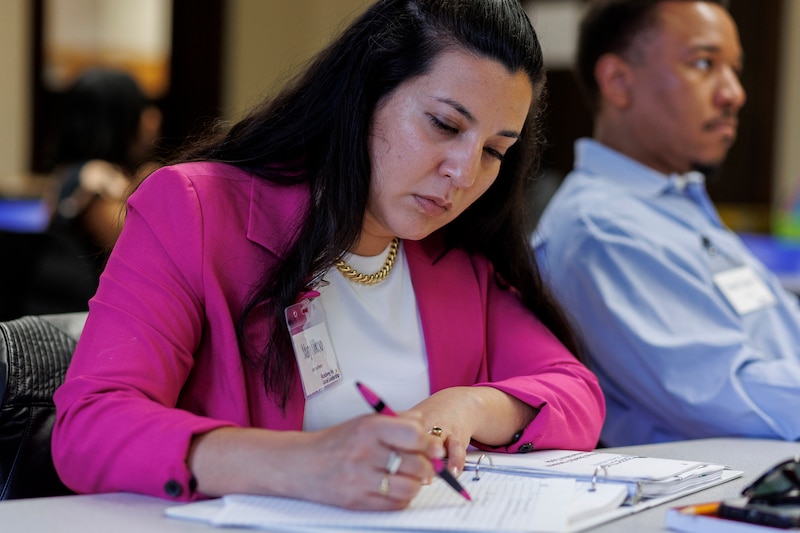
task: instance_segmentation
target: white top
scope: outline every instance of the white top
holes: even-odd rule
[[[304,430],[317,430],[343,422],[356,416],[373,412],[355,386],[355,381],[362,381],[371,388],[395,411],[406,410],[430,395],[426,353],[415,296],[402,242],[394,265],[388,277],[375,285],[365,285],[348,280],[335,268],[331,268],[324,278],[330,284],[318,289],[325,312],[329,335],[338,360],[342,378],[338,384],[308,399],[305,406]],[[381,270],[389,251],[388,247],[383,253],[370,257],[350,255],[344,257],[345,262],[357,271],[369,274]]]

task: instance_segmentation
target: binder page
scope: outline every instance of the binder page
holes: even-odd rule
[[[394,512],[375,512],[353,511],[302,500],[276,497],[245,495],[232,495],[224,497],[222,507],[210,518],[206,515],[201,518],[215,525],[271,529],[283,531],[305,531],[310,529],[347,530],[364,529],[393,531],[402,530],[431,531],[496,532],[556,532],[569,530],[570,515],[574,512],[573,504],[578,482],[569,478],[538,478],[485,473],[476,482],[468,472],[462,476],[462,482],[472,497],[472,502],[466,501],[441,479],[436,478],[432,484],[423,488],[407,509]],[[177,518],[193,519],[181,510],[196,504],[168,508],[167,515]],[[609,498],[607,493],[597,497]]]
[[[682,479],[687,479],[686,472],[703,469],[706,476],[710,470],[723,470],[723,465],[709,465],[701,462],[636,456],[597,451],[586,452],[567,450],[544,450],[525,454],[510,454],[470,452],[467,458],[468,468],[474,465],[482,455],[486,455],[481,462],[481,469],[490,469],[557,475],[567,475],[585,478],[596,476],[617,480],[643,480],[648,481],[671,480],[678,476]]]

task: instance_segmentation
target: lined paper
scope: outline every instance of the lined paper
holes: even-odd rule
[[[362,528],[396,530],[494,532],[532,532],[565,531],[568,525],[577,484],[573,479],[546,479],[484,474],[479,481],[468,480],[464,482],[474,501],[469,502],[453,491],[451,487],[438,478],[430,485],[423,488],[407,509],[394,512],[375,512],[353,511],[296,499],[243,495],[225,496],[223,509],[213,518],[214,525],[267,528],[277,526],[320,527],[342,529]]]

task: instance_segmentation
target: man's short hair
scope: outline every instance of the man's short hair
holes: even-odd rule
[[[578,43],[574,71],[578,84],[592,112],[597,113],[599,102],[599,89],[594,73],[595,65],[600,57],[608,53],[623,55],[628,51],[635,38],[643,32],[655,26],[657,22],[655,6],[666,1],[703,1],[718,4],[728,10],[729,0],[590,0],[580,23]]]

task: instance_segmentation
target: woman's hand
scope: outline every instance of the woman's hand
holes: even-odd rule
[[[424,483],[429,483],[434,473],[429,457],[444,457],[444,448],[441,442],[430,438],[420,416],[415,413],[402,415],[396,418],[379,415],[364,416],[343,424],[316,433],[325,441],[318,445],[316,452],[323,459],[313,470],[321,474],[319,488],[326,484],[336,488],[334,504],[349,508],[364,509],[399,509],[407,506]],[[398,456],[396,473],[390,474],[392,455]],[[340,464],[332,468],[328,463],[330,457],[336,457]],[[318,496],[323,498],[325,490],[321,490]]]
[[[419,413],[429,433],[435,428],[441,428],[441,438],[445,446],[448,467],[456,476],[463,470],[467,447],[473,439],[484,444],[492,446],[502,446],[509,443],[517,432],[526,427],[533,419],[538,411],[533,407],[499,390],[489,387],[454,387],[439,391],[415,406],[409,411]]]
[[[189,458],[189,465],[197,480],[199,491],[210,496],[239,492],[296,497],[351,509],[372,510],[392,510],[406,507],[424,484],[429,483],[434,474],[429,457],[443,457],[445,452],[441,440],[431,437],[420,413],[404,413],[397,417],[366,415],[324,430],[313,432],[285,432],[236,428],[221,428],[195,438]]]

